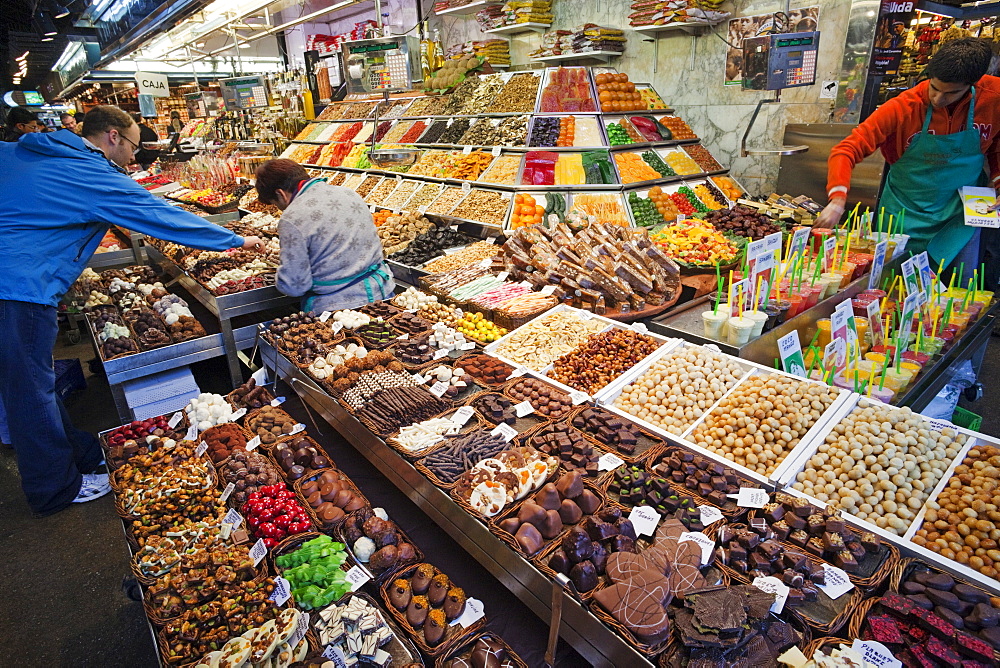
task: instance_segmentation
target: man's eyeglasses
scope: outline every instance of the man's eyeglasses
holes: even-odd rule
[[[132,153],[134,155],[140,150],[140,146],[127,137],[122,131],[118,131],[119,136],[126,140],[130,144],[134,147]]]

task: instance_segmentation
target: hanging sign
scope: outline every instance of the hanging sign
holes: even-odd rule
[[[142,72],[135,72],[135,78],[136,84],[139,94],[150,95],[156,97],[170,97],[170,94],[167,75],[158,73]]]

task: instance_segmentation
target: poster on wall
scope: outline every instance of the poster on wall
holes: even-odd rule
[[[910,24],[915,12],[915,2],[890,0],[881,0],[878,20],[875,32],[869,76],[895,76],[899,67]]]
[[[728,45],[725,67],[725,85],[743,85],[743,39],[767,35],[773,32],[805,32],[818,30],[819,5],[804,8],[790,9],[788,13],[788,25],[786,30],[784,23],[778,18],[777,27],[774,13],[734,18],[729,21],[727,41]]]

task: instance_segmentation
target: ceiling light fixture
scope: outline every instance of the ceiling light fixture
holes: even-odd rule
[[[39,11],[36,16],[36,20],[41,33],[46,37],[53,37],[58,34],[56,27],[50,16],[45,11]],[[42,39],[42,41],[51,41]]]
[[[64,18],[70,14],[69,8],[63,5],[54,4],[52,8],[53,14],[53,18],[58,19]]]
[[[16,60],[18,61],[22,61],[26,59],[30,52],[31,51],[26,51],[25,53],[15,59]]]

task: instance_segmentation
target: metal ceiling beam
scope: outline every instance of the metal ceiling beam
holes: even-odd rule
[[[985,2],[976,4],[957,5],[945,4],[928,0],[918,0],[916,10],[938,14],[954,18],[959,21],[972,20],[1000,15],[1000,1]]]

